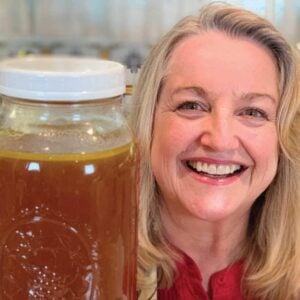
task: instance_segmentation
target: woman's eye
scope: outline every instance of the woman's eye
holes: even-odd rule
[[[244,110],[241,114],[242,115],[248,116],[254,118],[264,119],[268,119],[266,112],[260,109],[256,108],[248,108]]]
[[[185,102],[179,105],[177,109],[180,110],[198,110],[205,111],[207,110],[204,105],[204,104],[196,102],[190,101],[186,102]]]

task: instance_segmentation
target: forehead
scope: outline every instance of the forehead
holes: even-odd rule
[[[263,90],[273,88],[278,88],[278,72],[276,62],[270,50],[254,41],[246,38],[232,37],[220,31],[208,31],[184,38],[173,50],[168,62],[165,79],[165,83],[171,80],[173,85],[182,84],[195,85],[209,83],[214,83],[215,87],[211,87],[214,91],[221,86],[227,86],[237,90],[242,88]]]
[[[235,63],[240,59],[247,59],[251,57],[258,59],[261,58],[271,61],[276,65],[276,61],[271,51],[265,46],[249,38],[241,37],[234,37],[218,30],[211,30],[207,31],[204,31],[198,34],[187,36],[176,45],[171,54],[169,60],[169,66],[173,66],[175,63],[184,65],[189,62],[200,58],[205,59],[212,59],[218,62],[226,55],[226,59],[228,63]]]

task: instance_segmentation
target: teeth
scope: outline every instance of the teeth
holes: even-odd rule
[[[224,165],[210,164],[192,161],[187,163],[192,167],[192,168],[197,170],[198,172],[202,172],[207,173],[211,175],[226,175],[231,174],[240,169],[241,167],[241,165],[234,164],[230,165]]]

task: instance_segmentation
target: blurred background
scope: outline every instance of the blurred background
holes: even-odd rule
[[[81,55],[113,59],[124,64],[131,70],[136,71],[142,63],[150,48],[172,25],[185,15],[195,13],[203,5],[212,1],[197,0],[53,0],[0,0],[0,59],[10,56],[25,55],[32,53]],[[300,0],[231,0],[226,2],[246,8],[259,14],[271,20],[293,45],[300,48]]]

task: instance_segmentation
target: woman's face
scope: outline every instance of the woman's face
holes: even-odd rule
[[[164,208],[176,215],[189,215],[208,221],[216,221],[247,214],[256,198],[268,187],[276,173],[278,157],[278,140],[275,123],[278,100],[278,82],[276,64],[270,53],[262,46],[250,40],[230,37],[218,31],[210,31],[205,33],[186,38],[175,48],[170,59],[166,79],[161,91],[156,110],[151,155],[151,161],[154,174],[164,200]]]

